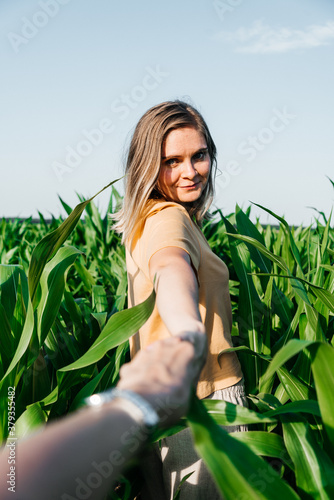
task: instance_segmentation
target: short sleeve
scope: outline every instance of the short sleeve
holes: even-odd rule
[[[177,247],[183,249],[189,254],[193,267],[198,271],[200,260],[200,246],[194,225],[189,216],[183,207],[172,206],[168,206],[148,217],[146,221],[142,236],[142,245],[141,252],[142,258],[148,269],[148,264],[151,257],[158,251],[167,247]]]

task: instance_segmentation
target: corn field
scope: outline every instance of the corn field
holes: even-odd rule
[[[332,500],[334,496],[334,235],[330,217],[319,211],[314,226],[291,228],[284,219],[261,207],[277,219],[277,228],[250,221],[250,208],[244,211],[237,206],[234,213],[224,216],[218,209],[213,220],[204,224],[203,231],[213,251],[222,258],[229,268],[233,318],[232,338],[242,366],[250,408],[215,400],[200,401],[194,396],[187,416],[176,427],[155,431],[154,441],[190,426],[198,453],[202,456],[227,500],[269,499],[274,500],[307,499]],[[32,224],[31,220],[2,221],[0,227],[0,327],[1,335],[0,380],[1,441],[6,442],[11,424],[8,420],[7,401],[8,387],[15,387],[16,399],[15,433],[19,439],[51,421],[77,409],[85,397],[113,386],[117,383],[120,366],[129,360],[128,340],[149,317],[154,307],[154,291],[144,303],[127,310],[127,281],[124,250],[107,214],[102,217],[93,200],[82,200],[73,210],[61,199],[68,216],[65,220],[55,218],[48,225],[41,214],[39,224]],[[135,465],[125,473],[116,489],[110,492],[108,499],[135,499],[140,489],[140,479]],[[249,432],[228,434],[218,425],[244,425],[249,425]],[[114,210],[121,197],[112,185],[108,213]]]

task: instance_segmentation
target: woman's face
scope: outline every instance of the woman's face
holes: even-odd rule
[[[162,154],[160,172],[158,182],[159,190],[165,195],[166,199],[184,204],[195,201],[200,197],[207,183],[210,171],[211,163],[205,138],[199,131],[192,127],[185,127],[172,130],[167,136],[162,146]]]

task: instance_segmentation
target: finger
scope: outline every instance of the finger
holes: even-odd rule
[[[167,337],[167,338],[156,341],[153,343],[148,345],[144,350],[139,352],[156,352],[163,351],[167,352],[174,349],[180,342],[180,338],[178,337]]]
[[[192,344],[188,342],[184,342],[178,338],[168,338],[151,344],[151,349],[141,351],[137,354],[132,362],[125,365],[120,369],[120,377],[122,381],[133,382],[139,383],[148,379],[156,383],[159,381],[164,385],[171,384],[178,386],[186,381],[191,384],[198,370],[195,366],[191,366],[194,356],[194,348]]]

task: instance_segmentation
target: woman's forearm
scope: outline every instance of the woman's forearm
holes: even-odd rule
[[[152,257],[150,265],[151,274],[155,276],[156,304],[160,315],[169,332],[174,336],[180,336],[184,338],[194,339],[194,343],[197,356],[205,355],[206,351],[206,341],[205,328],[202,322],[198,305],[199,300],[198,293],[198,285],[196,277],[191,265],[189,256],[183,250],[172,247],[160,251],[157,255]]]

